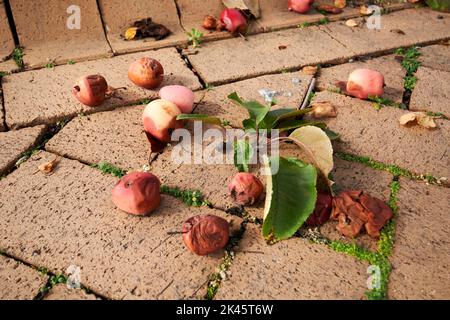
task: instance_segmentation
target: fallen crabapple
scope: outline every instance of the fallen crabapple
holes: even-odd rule
[[[201,256],[212,253],[223,248],[228,244],[229,238],[229,223],[224,219],[220,217],[212,215],[198,215],[193,217],[192,217],[185,221],[182,227],[182,234],[183,241],[188,249],[194,253]]]
[[[298,13],[307,13],[311,8],[314,2],[314,0],[289,0],[288,3],[288,10],[297,12]]]
[[[245,17],[241,12],[240,10],[232,8],[225,8],[227,9],[223,9],[220,15],[220,19],[221,23],[223,23],[225,27],[225,29],[232,33],[243,33],[246,31],[247,27],[247,21]]]
[[[241,172],[235,175],[228,187],[231,196],[235,202],[241,205],[251,205],[255,203],[259,198],[263,192],[264,188],[262,182],[252,173]]]
[[[138,86],[144,88],[149,89],[153,89],[158,87],[162,83],[164,76],[164,70],[160,62],[152,58],[144,57],[137,60],[131,64],[128,70],[128,76],[131,81]]]
[[[194,93],[188,88],[184,86],[178,85],[169,85],[171,86],[166,86],[160,89],[159,94],[160,98],[166,100],[173,102],[180,110],[183,113],[187,114],[192,112],[194,104]]]
[[[202,27],[207,30],[216,30],[217,26],[217,19],[214,17],[210,15],[208,15],[204,17],[204,20],[202,24]]]
[[[183,121],[177,120],[177,116],[181,113],[180,109],[172,102],[164,99],[158,99],[149,103],[144,110],[143,115],[144,130],[159,141],[164,142],[171,142],[171,135],[172,131],[183,127]]]
[[[72,91],[73,95],[83,104],[92,107],[94,107],[102,104],[106,98],[106,96],[108,89],[108,85],[106,80],[103,76],[96,74],[98,75],[92,75],[84,76],[77,80],[76,84],[73,86]]]
[[[357,98],[362,99],[366,99],[372,96],[380,96],[383,94],[385,85],[384,80],[384,76],[379,72],[374,70],[368,69],[355,69],[349,76],[346,86],[346,90],[348,94]]]
[[[329,193],[318,192],[317,197],[315,208],[312,214],[308,218],[305,223],[308,226],[318,226],[322,225],[330,219],[332,208],[332,197]]]
[[[159,207],[161,201],[160,190],[160,181],[155,175],[145,172],[133,172],[126,175],[119,180],[112,191],[112,201],[119,209],[130,214],[137,215],[146,215],[150,213],[154,210]]]

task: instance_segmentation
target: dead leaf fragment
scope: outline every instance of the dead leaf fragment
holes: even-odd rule
[[[125,33],[124,36],[126,40],[133,40],[136,36],[138,28],[134,27],[130,27],[132,28],[128,28]]]
[[[333,117],[337,117],[337,112],[335,106],[331,104],[332,103],[328,101],[324,101],[322,102],[313,102],[311,105],[312,109],[311,114],[314,118]]]
[[[362,6],[361,6],[359,11],[361,15],[371,15],[374,11],[375,10],[371,9],[368,7],[364,5]]]
[[[52,173],[56,166],[59,161],[59,157],[56,157],[56,158],[48,162],[42,164],[38,166],[38,170],[44,173],[44,174],[48,174]]]
[[[279,45],[278,48],[279,50],[283,50],[287,49],[287,46],[285,45]]]
[[[306,66],[302,69],[302,73],[303,73],[307,75],[315,75],[317,73],[318,69],[318,67],[316,66]]]
[[[347,4],[346,1],[347,0],[335,0],[334,3],[335,7],[340,8],[338,9],[342,9],[345,8]]]
[[[319,5],[316,9],[319,11],[324,11],[325,13],[334,14],[339,14],[343,12],[343,10],[342,9],[332,5],[326,4],[321,4],[323,5]]]
[[[356,27],[360,24],[358,22],[353,19],[350,19],[346,21],[346,25],[349,27]]]
[[[411,112],[401,116],[399,119],[399,123],[404,126],[408,125],[412,125],[416,124],[426,128],[436,128],[436,124],[434,121],[433,117],[429,116],[424,112]]]

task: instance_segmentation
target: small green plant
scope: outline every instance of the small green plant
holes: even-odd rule
[[[408,75],[404,77],[404,89],[408,91],[412,91],[414,89],[417,82],[417,77],[413,75]]]
[[[151,99],[147,98],[143,99],[138,103],[141,105],[146,105],[150,103],[151,101]]]
[[[411,47],[407,49],[401,48],[395,50],[394,53],[403,57],[402,64],[401,62],[402,67],[406,70],[406,74],[404,78],[404,90],[411,92],[414,88],[417,82],[417,78],[415,74],[420,66],[421,65],[418,59],[421,54],[417,47]]]
[[[125,171],[107,162],[100,162],[99,164],[95,164],[91,165],[92,167],[97,169],[101,171],[105,174],[110,174],[118,178],[122,178],[126,173]]]
[[[297,28],[303,29],[311,26],[312,24],[308,22],[303,22],[305,23],[302,23],[296,26],[299,27]]]
[[[384,106],[389,106],[401,109],[406,109],[406,107],[405,105],[401,103],[397,103],[389,99],[376,96],[370,96],[369,95],[368,100],[374,102],[374,107],[378,110],[379,110]]]
[[[0,71],[0,81],[4,76],[8,75],[8,73],[3,71]]]
[[[326,17],[321,19],[315,24],[319,26],[320,25],[324,25],[329,24],[330,20]]]
[[[17,66],[21,69],[23,69],[25,65],[24,64],[23,58],[24,56],[23,48],[19,47],[15,48],[12,54],[12,58],[15,62]]]
[[[56,65],[52,62],[48,62],[44,67],[48,69],[53,69],[55,66]]]
[[[196,190],[180,190],[182,189],[162,185],[161,188],[161,193],[163,193],[174,197],[179,199],[183,201],[186,205],[195,207],[208,206],[209,206],[209,202],[206,200],[204,200],[204,197],[200,191]]]
[[[73,60],[70,60],[66,63],[69,65],[73,65],[77,63]]]
[[[198,30],[194,28],[192,28],[191,32],[186,32],[188,39],[189,43],[195,48],[199,47],[202,41],[203,35],[203,33]]]
[[[205,89],[209,91],[214,89],[216,87],[214,85],[206,83],[205,85]]]

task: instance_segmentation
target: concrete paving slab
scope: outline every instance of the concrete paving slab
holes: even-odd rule
[[[4,132],[0,133],[0,175],[6,174],[10,170],[14,167],[16,161],[20,159],[26,151],[30,150],[39,140],[45,132],[45,126],[38,126],[34,127],[26,128],[20,130]]]
[[[80,289],[72,289],[67,287],[67,285],[63,284],[58,284],[51,289],[43,299],[44,300],[97,300],[94,294],[87,294],[84,290]]]
[[[367,290],[366,283],[366,271],[367,265],[343,254],[337,253],[324,246],[313,244],[304,239],[294,238],[280,242],[274,245],[267,245],[262,236],[259,227],[249,224],[243,238],[239,244],[239,248],[235,254],[235,258],[230,268],[230,273],[221,284],[215,298],[219,300],[226,299],[248,299],[252,300],[277,299],[299,300],[314,299],[361,299]]]
[[[388,107],[377,110],[373,107],[372,103],[329,92],[319,92],[316,97],[316,101],[329,101],[337,107],[338,117],[324,120],[330,129],[340,134],[341,141],[334,143],[334,150],[364,156],[368,156],[375,160],[388,164],[393,164],[419,174],[429,173],[438,177],[449,177],[449,165],[448,150],[443,146],[448,146],[450,142],[450,127],[446,120],[436,120],[438,128],[434,130],[426,129],[420,126],[408,127],[401,126],[398,121],[401,116],[409,111]]]
[[[195,113],[202,114],[206,114],[230,121],[230,126],[241,128],[243,120],[249,117],[247,111],[243,108],[235,105],[226,97],[233,92],[237,92],[239,96],[246,100],[256,100],[264,104],[268,103],[259,92],[260,90],[273,91],[277,92],[274,97],[278,104],[274,108],[281,106],[285,107],[298,108],[301,104],[306,95],[312,76],[302,74],[301,72],[295,72],[293,73],[286,73],[275,75],[268,75],[250,79],[215,87],[211,90],[207,90],[204,97],[199,105],[195,108]]]
[[[54,69],[44,69],[9,75],[3,78],[3,85],[6,116],[6,121],[9,128],[14,129],[27,126],[45,123],[54,123],[61,120],[73,117],[80,113],[89,114],[112,109],[116,107],[139,102],[143,99],[155,98],[158,90],[148,90],[137,87],[128,78],[127,74],[129,65],[140,57],[148,56],[160,61],[165,69],[165,77],[162,86],[170,84],[179,84],[184,85],[194,90],[200,89],[201,86],[196,76],[187,67],[174,47],[155,51],[151,51],[120,56],[109,59],[105,59],[55,67]],[[102,75],[107,79],[109,85],[116,88],[126,87],[126,90],[118,90],[114,97],[106,101],[100,107],[87,107],[78,102],[72,95],[71,89],[78,78],[84,75],[98,73]]]
[[[412,181],[401,178],[400,183],[401,187],[398,197],[399,210],[397,223],[395,245],[391,261],[393,270],[390,276],[388,295],[390,299],[448,300],[450,296],[450,255],[450,239],[447,228],[450,199],[448,188],[429,185],[423,182]]]
[[[38,294],[40,288],[44,287],[48,279],[48,277],[41,274],[36,270],[10,258],[0,255],[0,300],[33,300]]]
[[[10,73],[14,72],[19,71],[19,67],[17,65],[14,60],[10,59],[2,62],[0,62],[0,71],[3,72]]]
[[[450,108],[449,104],[450,98],[450,72],[436,70],[425,67],[420,67],[416,74],[417,82],[411,96],[410,105],[409,109],[415,111],[427,111],[444,114],[449,117],[450,115]]]
[[[40,152],[31,158],[10,175],[0,181],[0,216],[0,247],[10,254],[36,265],[44,265],[54,273],[64,272],[70,266],[79,266],[81,270],[81,282],[95,292],[113,299],[187,299],[200,297],[205,294],[208,275],[213,272],[223,256],[223,251],[203,257],[194,255],[185,248],[181,236],[167,233],[179,231],[183,222],[192,216],[199,214],[215,214],[232,222],[232,230],[240,227],[240,219],[206,207],[196,208],[185,206],[180,200],[163,195],[160,208],[147,217],[139,217],[128,215],[115,208],[111,200],[111,191],[118,179],[75,161],[62,158],[52,174],[34,173],[38,165],[54,158],[52,153]]]
[[[76,117],[70,122],[56,135],[45,145],[46,150],[73,159],[78,160],[84,163],[96,164],[104,161],[121,168],[125,170],[140,170],[142,166],[149,163],[150,145],[143,130],[142,119],[142,113],[145,106],[132,106],[81,117]]]
[[[187,43],[187,38],[180,24],[174,0],[149,0],[145,1],[133,0],[126,1],[116,0],[100,0],[99,4],[108,38],[110,44],[116,54],[128,53],[171,46],[180,44]],[[172,33],[169,37],[161,40],[156,40],[152,38],[148,38],[141,40],[126,41],[123,37],[125,30],[132,26],[134,22],[146,18],[152,18],[153,22],[162,24],[168,28]]]
[[[379,71],[384,75],[386,86],[384,90],[383,98],[389,99],[400,104],[403,98],[404,85],[404,81],[403,79],[406,73],[398,60],[396,60],[394,54],[377,58],[352,62],[327,68],[321,68],[316,87],[316,89],[323,90],[329,90],[333,91],[338,90],[337,82],[341,81],[346,82],[350,73],[354,70],[360,68],[367,68]]]
[[[14,51],[15,45],[8,20],[3,0],[1,0],[0,3],[0,61],[4,60],[7,57]]]
[[[446,14],[426,9],[408,9],[406,10],[397,11],[381,16],[380,25],[380,29],[369,29],[363,18],[354,19],[362,24],[358,27],[349,27],[342,21],[321,26],[321,29],[329,34],[335,40],[346,47],[348,51],[353,52],[356,56],[386,53],[400,47],[406,47],[422,43],[428,43],[450,38],[450,14]],[[438,16],[444,17],[439,20]]]
[[[443,71],[450,72],[450,63],[449,65],[450,57],[450,42],[447,42],[447,44],[442,44],[427,46],[420,49],[421,56],[418,59],[422,66]]]
[[[41,67],[49,63],[64,64],[70,60],[79,61],[111,56],[111,50],[106,40],[96,0],[85,0],[79,1],[75,4],[70,0],[39,0],[31,2],[24,0],[12,0],[10,2],[20,43],[24,48],[24,61],[29,68]]]
[[[248,36],[247,40],[236,38],[213,42],[205,43],[197,54],[188,56],[189,60],[195,69],[205,82],[214,85],[258,76],[273,73],[277,73],[302,67],[308,65],[314,65],[327,62],[344,62],[353,54],[316,26],[303,29],[299,28]],[[285,49],[280,50],[279,46],[285,46]]]

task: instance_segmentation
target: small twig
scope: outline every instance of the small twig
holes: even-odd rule
[[[169,235],[171,235],[184,234],[189,232],[175,231],[170,231],[166,233]]]
[[[308,104],[309,100],[309,97],[311,93],[315,86],[316,80],[317,79],[313,77],[313,78],[310,84],[307,92],[303,102],[300,108],[301,110],[306,108]]]

